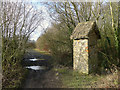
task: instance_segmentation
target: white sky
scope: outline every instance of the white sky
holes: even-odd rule
[[[38,4],[36,4],[36,7],[41,10],[43,11],[43,15],[44,19],[41,24],[30,36],[30,40],[35,40],[35,42],[42,33],[43,33],[46,28],[50,26],[50,18],[48,12],[47,13],[47,8],[45,6]]]
[[[26,3],[27,2],[29,5],[31,4],[34,5],[36,9],[37,8],[38,10],[42,10],[43,12],[42,15],[44,15],[43,19],[44,18],[44,20],[42,21],[42,24],[30,35],[30,40],[35,40],[36,41],[38,38],[43,33],[45,29],[50,26],[50,18],[48,12],[47,12],[47,8],[43,4],[40,3],[41,2],[41,0],[0,0],[1,1],[3,2],[9,1],[9,2],[25,2]],[[49,1],[49,0],[48,1]],[[32,3],[31,3],[32,2]],[[45,18],[44,17],[45,17]]]
[[[87,2],[85,1],[90,2],[96,2],[101,1],[101,2],[105,1],[110,2],[111,1],[112,2],[116,2],[120,1],[120,0],[0,0],[1,1],[9,1],[14,2],[18,1],[19,2],[23,1],[28,2],[64,2],[68,1],[77,2]]]
[[[54,2],[63,1],[63,2],[68,1],[72,1],[76,2],[74,1],[79,2],[86,2],[84,1],[92,2],[105,1],[107,2],[112,1],[116,2],[120,1],[120,0],[0,0],[0,1],[4,1],[17,2],[18,1],[19,2],[23,1],[26,2],[30,2],[35,3],[33,4],[37,7],[36,8],[43,10],[43,14],[45,18],[44,22],[43,20],[42,23],[42,28],[40,25],[30,36],[30,40],[35,40],[35,42],[38,38],[43,32],[43,30],[45,30],[49,25],[50,27],[50,19],[49,15],[47,11],[47,8],[43,5],[40,4],[40,2],[44,2],[49,1],[50,3],[50,1]]]

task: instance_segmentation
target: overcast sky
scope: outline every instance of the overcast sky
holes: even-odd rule
[[[5,1],[14,2],[21,2],[22,1],[26,3],[26,1],[28,5],[33,5],[35,9],[38,9],[38,11],[42,10],[42,15],[44,19],[44,20],[41,21],[41,25],[30,35],[30,40],[35,40],[35,42],[42,33],[43,33],[46,28],[50,26],[50,21],[51,23],[49,15],[47,11],[47,9],[44,4],[43,5],[40,1],[42,0],[2,0],[4,3]],[[31,4],[31,2],[32,2],[32,3]],[[0,1],[1,1],[1,0],[0,0]]]
[[[51,22],[48,12],[47,13],[47,8],[42,4],[39,2],[52,1],[56,2],[57,1],[57,2],[60,1],[71,1],[73,0],[1,0],[4,1],[9,1],[14,2],[18,1],[19,2],[23,1],[26,2],[30,2],[28,3],[32,2],[33,5],[39,10],[39,9],[43,11],[43,14],[45,18],[42,22],[41,26],[38,27],[30,36],[30,40],[35,40],[36,41],[40,35],[41,35],[46,28],[50,26],[50,22]],[[74,1],[81,2],[82,2],[82,0],[76,0]],[[110,0],[113,1],[120,1],[118,0]],[[85,0],[87,1],[91,1],[93,0]],[[109,0],[104,0],[106,1],[111,1]],[[98,0],[94,0],[94,1],[98,1]],[[84,2],[86,1],[84,0],[83,0]],[[102,0],[100,0],[100,1],[104,1]]]
[[[41,25],[30,35],[30,40],[35,40],[35,42],[38,38],[44,31],[47,27],[50,27],[50,23],[51,21],[49,15],[47,11],[47,9],[44,5],[39,2],[34,2],[33,4],[38,10],[42,10],[43,11],[42,15],[44,19],[45,20],[41,21]]]
[[[30,40],[35,40],[35,42],[38,38],[44,31],[47,27],[50,27],[50,21],[51,23],[49,15],[47,11],[47,9],[43,4],[39,3],[36,3],[34,4],[38,10],[42,10],[43,11],[42,15],[44,18],[44,19],[41,24],[30,36]]]
[[[99,2],[97,1],[104,2],[104,1],[111,2],[109,1],[113,2],[117,2],[120,1],[120,0],[0,0],[1,1],[12,1],[17,2],[15,1],[22,2],[20,1],[31,2],[64,2],[68,1],[77,2]]]

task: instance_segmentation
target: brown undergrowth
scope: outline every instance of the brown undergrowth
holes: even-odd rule
[[[64,67],[60,67],[62,68],[56,68],[54,69],[57,73],[61,79],[61,80],[63,84],[63,88],[118,88],[118,76],[117,72],[111,73],[112,74],[101,75],[95,74],[97,75],[92,74],[86,75],[88,74],[83,74],[73,70],[67,67],[68,68]]]

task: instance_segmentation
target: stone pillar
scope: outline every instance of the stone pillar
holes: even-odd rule
[[[74,70],[78,70],[80,72],[88,74],[89,73],[88,69],[89,71],[88,62],[88,39],[81,39],[79,40],[73,40],[73,58],[74,62],[73,60],[73,66]]]

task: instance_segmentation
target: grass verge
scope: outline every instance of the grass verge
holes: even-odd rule
[[[32,49],[34,50],[40,53],[40,54],[49,55],[50,55],[50,53],[45,51],[42,51],[38,49]]]
[[[63,87],[66,88],[117,88],[118,82],[117,83],[118,78],[117,77],[117,73],[106,75],[100,75],[102,76],[98,75],[94,75],[90,74],[89,75],[80,73],[76,71],[71,70],[73,69],[65,68],[58,68],[53,70],[57,71],[59,73],[61,80],[63,84]]]

